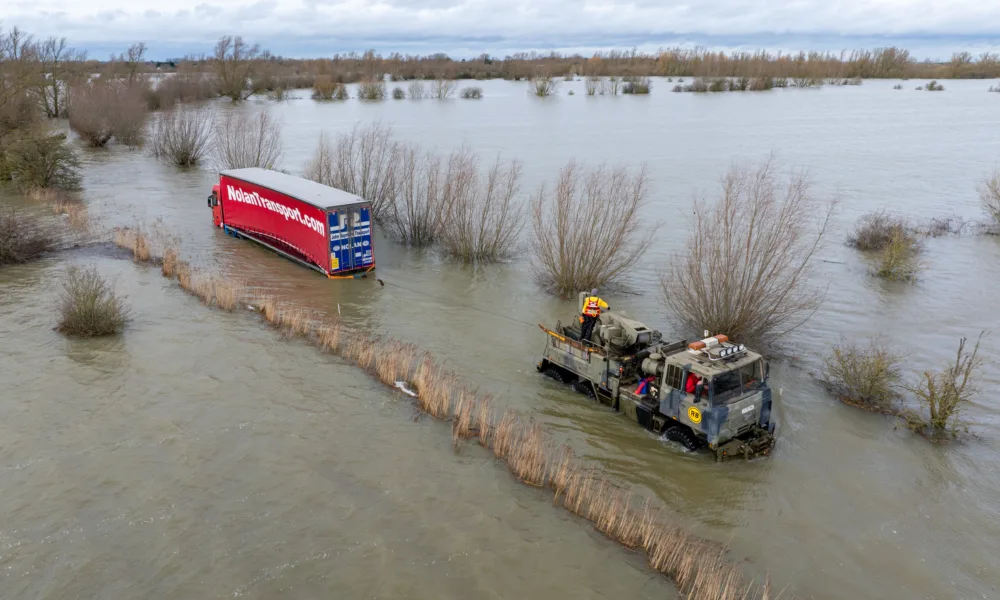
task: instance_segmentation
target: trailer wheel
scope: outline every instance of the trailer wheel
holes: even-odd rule
[[[667,430],[665,436],[667,440],[677,442],[684,446],[688,451],[695,451],[701,447],[701,442],[695,434],[687,426],[681,425],[676,425]]]

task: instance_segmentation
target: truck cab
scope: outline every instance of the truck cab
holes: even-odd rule
[[[661,333],[615,311],[605,311],[591,340],[580,340],[579,325],[564,326],[559,322],[553,330],[540,325],[547,335],[542,357],[537,366],[538,370],[560,381],[573,384],[576,390],[620,412],[644,427],[694,451],[707,445],[721,461],[733,455],[751,456],[768,454],[774,443],[774,425],[771,418],[771,391],[767,384],[768,366],[760,355],[720,334],[689,343],[684,340],[670,343],[663,341]],[[694,374],[700,381],[692,393],[687,392],[687,381]]]
[[[222,217],[221,205],[219,201],[220,185],[218,184],[213,185],[211,196],[208,197],[207,202],[212,211],[213,221],[213,225],[216,227],[222,227],[223,222]]]

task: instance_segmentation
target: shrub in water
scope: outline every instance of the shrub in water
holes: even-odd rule
[[[153,127],[150,152],[158,159],[181,166],[195,166],[210,152],[212,142],[213,124],[210,116],[206,111],[180,106],[162,114]]]
[[[75,151],[67,142],[65,134],[52,132],[43,128],[33,128],[12,136],[8,146],[2,150],[4,166],[20,188],[24,191],[35,189],[57,188],[62,189],[78,189],[80,184],[79,160]]]
[[[358,99],[373,101],[383,100],[386,94],[384,81],[380,80],[375,81],[371,80],[367,80],[360,83],[358,89]]]
[[[101,277],[95,267],[84,268],[73,266],[68,270],[61,294],[59,303],[60,319],[58,330],[64,334],[81,337],[89,337],[110,335],[120,332],[128,321],[130,311],[124,301],[107,281]]]
[[[392,92],[393,99],[399,100],[405,98],[405,93],[403,89],[399,87],[395,87]]]
[[[918,256],[920,248],[919,242],[909,233],[902,229],[897,229],[893,233],[889,242],[881,252],[873,270],[876,276],[886,279],[898,281],[912,281],[916,276],[919,266]]]
[[[916,432],[936,438],[956,437],[959,433],[968,431],[968,427],[961,419],[961,413],[977,392],[972,380],[975,373],[981,364],[978,354],[980,343],[986,332],[982,332],[971,352],[966,349],[967,339],[963,337],[960,341],[954,362],[942,371],[935,372],[925,371],[919,383],[909,388],[917,397],[924,410],[923,415],[911,410],[905,415],[910,428]]]
[[[329,75],[320,75],[315,78],[313,85],[314,90],[312,94],[312,99],[323,100],[333,100],[337,86]]]
[[[900,357],[891,352],[883,342],[873,340],[866,346],[851,344],[833,346],[832,353],[826,358],[822,379],[827,388],[840,399],[845,402],[878,412],[887,413],[895,412],[895,403],[899,395],[898,390],[901,380]]]
[[[413,80],[408,86],[408,94],[411,99],[421,99],[425,97],[425,91],[424,86],[422,82],[418,80]]]
[[[50,228],[39,225],[37,220],[28,215],[18,212],[12,209],[0,209],[0,265],[24,263],[38,257],[53,247],[55,241],[49,232]]]
[[[483,93],[481,88],[477,87],[466,87],[461,90],[460,97],[464,99],[477,99],[482,98]]]
[[[848,236],[847,241],[850,246],[862,251],[881,251],[887,247],[897,232],[907,232],[910,228],[906,220],[900,217],[892,215],[883,210],[864,214],[857,221],[853,232]]]
[[[625,94],[642,95],[649,94],[652,86],[650,78],[646,77],[629,77],[624,85],[621,93]]]

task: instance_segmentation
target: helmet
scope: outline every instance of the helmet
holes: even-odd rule
[[[597,288],[593,288],[591,291],[591,295],[595,297],[598,293],[598,289]]]

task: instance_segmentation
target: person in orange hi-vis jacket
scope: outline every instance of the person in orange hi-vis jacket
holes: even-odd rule
[[[602,309],[606,310],[610,308],[609,304],[597,296],[598,291],[595,287],[591,292],[590,296],[584,299],[581,317],[581,341],[590,341],[594,327],[600,314]]]

